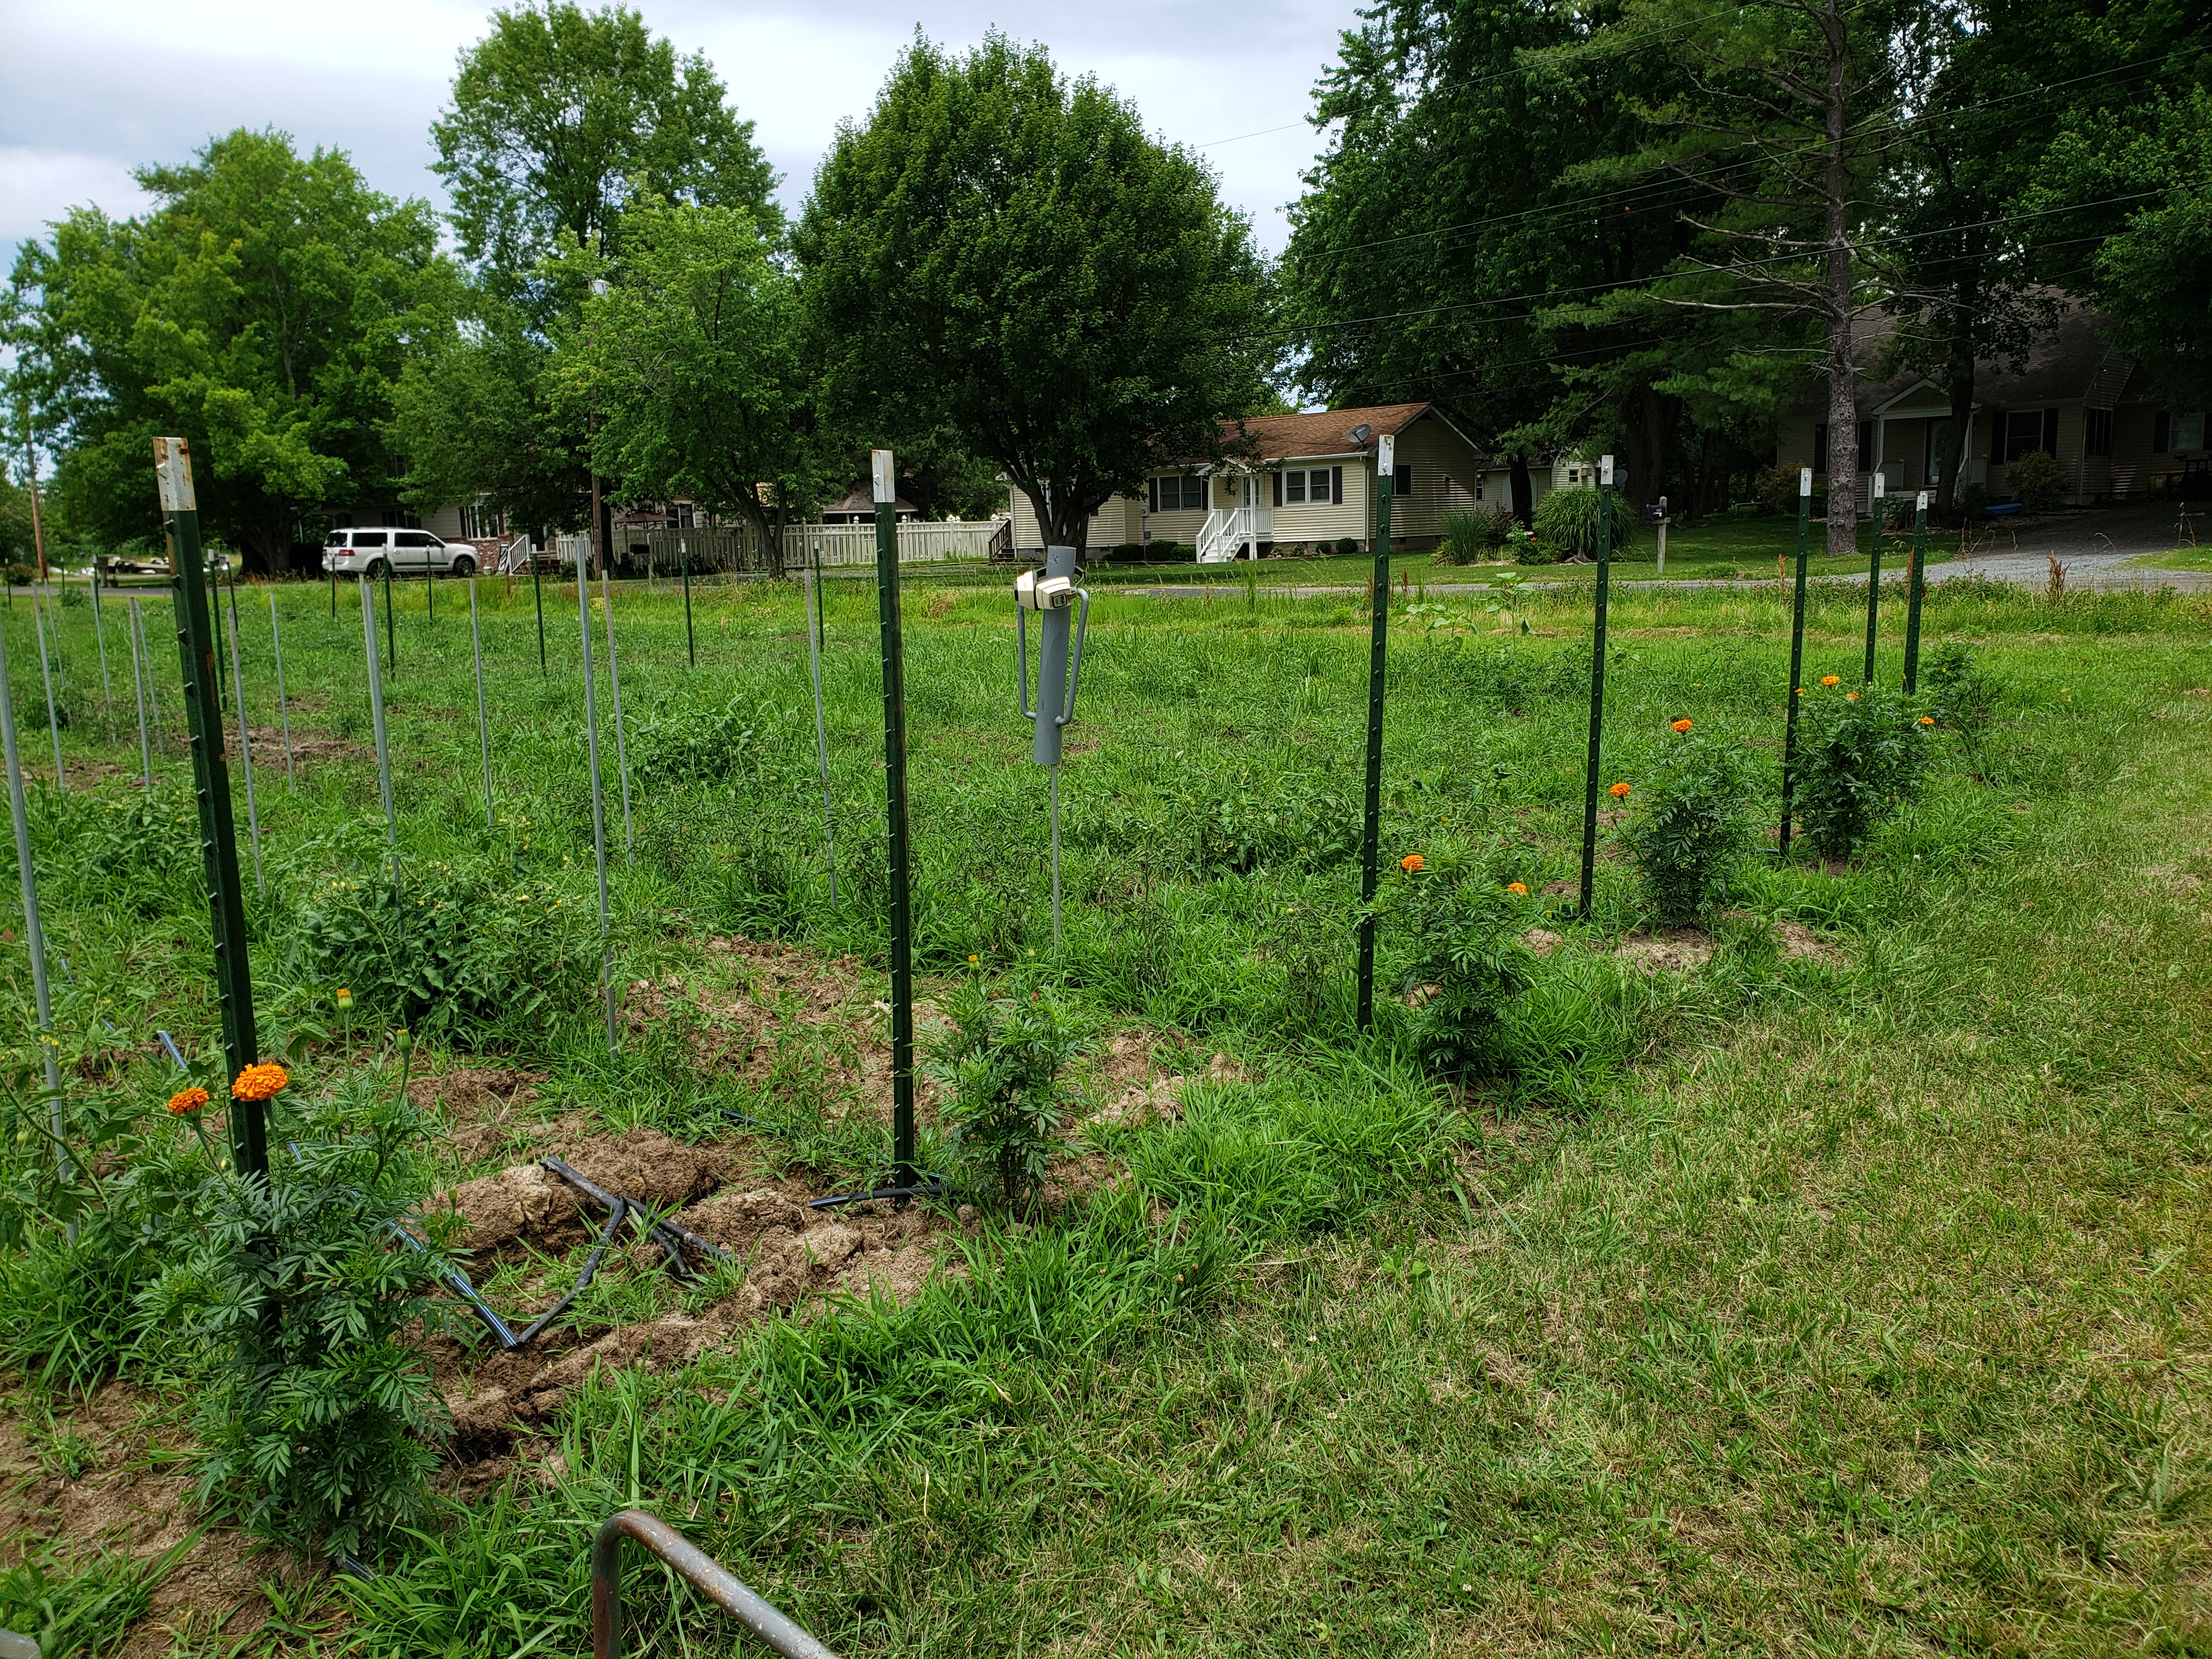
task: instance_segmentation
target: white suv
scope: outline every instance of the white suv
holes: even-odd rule
[[[392,575],[447,574],[463,578],[473,574],[478,567],[476,550],[471,546],[450,547],[438,537],[422,530],[386,527],[333,530],[326,538],[323,560],[324,570],[365,576],[373,580],[384,576],[387,565]]]

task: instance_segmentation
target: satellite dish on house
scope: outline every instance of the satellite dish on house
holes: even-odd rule
[[[1363,445],[1371,434],[1372,428],[1368,423],[1361,423],[1351,429],[1347,435],[1350,441],[1356,445]]]

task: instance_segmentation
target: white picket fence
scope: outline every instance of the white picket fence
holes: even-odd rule
[[[980,521],[908,521],[896,526],[901,563],[988,562],[995,553],[1010,557],[1010,522],[1003,518]],[[812,562],[824,567],[872,565],[876,559],[873,524],[832,525],[806,523],[787,526],[784,534],[784,564],[788,570]],[[695,533],[701,544],[735,544],[742,568],[757,568],[765,563],[750,526],[738,525]],[[665,574],[677,569],[674,538],[687,532],[657,529],[617,532],[619,536],[653,546],[653,563]],[[549,539],[545,553],[569,567],[590,555],[590,537],[557,532]],[[704,568],[710,561],[702,556],[694,568]],[[726,568],[726,559],[717,558],[711,562]],[[617,574],[628,562],[618,561]]]

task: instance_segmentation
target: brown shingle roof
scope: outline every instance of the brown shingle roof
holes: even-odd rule
[[[1396,434],[1431,407],[1426,402],[1419,402],[1253,418],[1224,423],[1224,438],[1234,457],[1265,461],[1333,457],[1371,453],[1375,435]],[[1352,443],[1347,434],[1362,423],[1373,428],[1364,445]]]

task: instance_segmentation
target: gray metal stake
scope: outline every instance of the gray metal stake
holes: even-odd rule
[[[150,642],[146,634],[143,613],[139,609],[140,601],[135,596],[131,601],[134,623],[137,628],[137,645],[145,664],[148,713],[150,718],[154,752],[165,754],[165,743],[159,714],[158,683],[152,670]]]
[[[373,584],[363,580],[361,591],[368,682],[382,805],[386,820],[390,861],[396,899],[400,890],[400,866],[380,667],[377,647]]]
[[[276,603],[273,591],[268,596],[270,616],[276,687],[279,701],[280,723],[284,747],[288,788],[295,791],[296,784],[294,756],[289,729],[289,709],[283,669],[281,640]]]
[[[38,642],[56,773],[57,789],[66,790],[52,675],[49,665],[41,600],[39,592],[34,588],[31,596],[33,617]]]
[[[495,828],[490,753],[489,744],[478,609],[477,578],[472,574],[468,580],[478,726],[486,805],[488,832]]]
[[[629,781],[627,769],[626,748],[620,695],[609,562],[603,562],[602,576],[605,612],[605,623],[608,647],[612,708],[625,829],[626,861],[634,865],[634,842]]]
[[[109,743],[112,744],[116,739],[112,706],[112,695],[108,659],[105,647],[104,629],[100,596],[101,589],[98,563],[96,559],[93,567],[92,583],[96,640],[98,643],[103,689],[103,714]]]
[[[150,793],[154,787],[148,728],[146,679],[141,665],[138,602],[135,597],[129,599],[126,621],[131,647],[131,659],[139,736],[145,788]]]
[[[50,1098],[50,1121],[61,1178],[68,1182],[74,1176],[66,1145],[60,1080],[52,1032],[52,1020],[43,937],[16,732],[9,684],[4,634],[0,634],[0,741],[3,744],[27,944],[30,955],[44,1066]]]
[[[830,878],[830,892],[833,908],[838,903],[830,777],[827,748],[822,683],[821,642],[817,631],[818,623],[827,629],[822,615],[818,586],[818,554],[811,567],[801,571],[805,592],[818,763],[823,790],[826,858]]]
[[[1023,715],[1035,722],[1032,761],[1048,769],[1054,948],[1057,952],[1061,944],[1059,815],[1059,780],[1066,726],[1073,720],[1090,595],[1074,584],[1075,551],[1071,546],[1048,547],[1044,569],[1022,573],[1016,580],[1018,631],[1018,701]],[[1036,705],[1029,704],[1026,647],[1026,615],[1034,611],[1040,613],[1040,653]]]
[[[589,620],[588,570],[580,558],[578,577],[588,761],[591,787],[602,953],[602,988],[607,1037],[611,1053],[617,1048],[617,1025],[611,989],[608,880],[603,793],[596,716],[594,653]]]
[[[248,806],[250,840],[256,876],[257,895],[265,895],[258,820],[258,808],[251,751],[251,741],[240,660],[239,634],[234,586],[232,589],[233,609],[229,649],[232,667],[231,680],[237,708],[241,745],[242,767]]]

